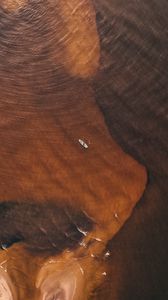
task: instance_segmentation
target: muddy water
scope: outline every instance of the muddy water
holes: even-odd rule
[[[92,299],[126,300],[131,299],[167,299],[166,279],[167,231],[167,140],[166,101],[167,97],[166,50],[165,44],[167,39],[165,28],[167,24],[166,10],[167,4],[163,1],[152,6],[145,1],[139,3],[132,1],[102,1],[95,2],[95,8],[75,2],[75,11],[70,5],[70,16],[81,9],[87,17],[86,22],[77,33],[73,31],[71,43],[69,43],[70,28],[81,22],[77,17],[73,23],[64,6],[53,9],[53,2],[42,6],[40,1],[31,1],[26,9],[27,1],[6,1],[6,8],[2,1],[1,20],[1,122],[1,179],[1,198],[12,201],[8,218],[15,221],[14,235],[10,227],[1,225],[3,236],[3,248],[8,247],[7,252],[2,250],[2,263],[11,258],[9,268],[10,279],[6,279],[11,287],[11,279],[19,289],[14,294],[16,299],[26,299],[39,299],[40,294],[34,292],[41,281],[42,291],[49,287],[46,274],[54,272],[48,266],[39,270],[53,253],[59,255],[60,269],[70,270],[65,275],[58,271],[54,278],[63,278],[62,282],[69,294],[73,293],[74,280],[67,281],[72,277],[71,269],[79,279],[78,285],[86,292],[81,294],[77,289],[75,299],[82,300],[89,294]],[[93,265],[93,259],[85,259],[85,245],[83,243],[84,252],[75,254],[81,261],[82,270],[87,272],[88,292],[83,285],[79,269],[71,254],[63,253],[65,246],[75,251],[81,240],[82,233],[91,231],[93,224],[102,222],[103,228],[107,223],[110,208],[114,215],[114,224],[104,231],[95,230],[96,238],[103,241],[103,246],[96,242],[92,249],[99,255],[103,253],[103,263],[99,265],[99,258]],[[112,136],[123,149],[148,169],[148,184],[143,197],[132,214],[132,207],[139,200],[143,187],[137,192],[137,177],[141,171],[140,165],[127,157],[113,140]],[[125,185],[132,201],[118,216],[115,205],[111,209],[106,200],[113,194],[114,198],[119,195],[128,200],[121,187]],[[56,224],[59,239],[54,238],[55,226],[49,226],[52,215],[45,207],[47,198],[54,204],[56,194],[59,205],[59,217]],[[44,208],[39,212],[32,202],[44,203]],[[79,33],[87,43],[80,42],[76,48],[76,41]],[[63,29],[60,11],[64,11],[66,15]],[[64,203],[74,205],[72,210],[65,211]],[[101,206],[94,206],[95,199],[104,200]],[[115,162],[122,160],[122,168],[117,170]],[[112,237],[120,229],[119,233],[107,244],[109,233]],[[89,153],[79,142],[79,138],[88,147]],[[62,289],[56,296],[65,297]],[[29,208],[23,205],[29,197]],[[24,239],[28,241],[29,248],[25,248]],[[17,206],[19,202],[24,203],[18,210]],[[87,48],[92,55],[87,58]],[[131,218],[121,227],[131,213]],[[94,52],[90,50],[94,40]],[[86,214],[81,212],[89,212],[89,222]],[[64,236],[65,230],[60,228],[65,228],[68,239]],[[89,206],[85,204],[89,196]],[[32,229],[36,234],[31,237]],[[66,35],[65,48],[63,39]],[[35,221],[38,216],[38,227]],[[88,227],[82,225],[88,222]],[[41,278],[36,283],[36,277]],[[71,56],[71,62],[67,57]],[[94,284],[95,278],[98,284]]]

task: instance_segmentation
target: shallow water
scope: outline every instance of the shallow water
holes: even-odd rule
[[[89,232],[95,222],[94,218],[89,219],[84,207],[78,207],[77,203],[89,198],[90,203],[96,199],[110,199],[109,195],[117,195],[120,185],[121,173],[129,185],[129,173],[120,171],[118,176],[115,161],[119,162],[118,147],[112,140],[116,141],[124,151],[146,167],[148,174],[148,182],[145,193],[133,212],[130,219],[121,227],[116,220],[118,213],[114,210],[115,229],[113,233],[120,229],[116,236],[106,245],[95,247],[97,253],[109,253],[101,265],[100,272],[103,280],[91,290],[91,299],[130,300],[163,300],[168,298],[167,282],[167,252],[168,248],[167,237],[167,183],[168,171],[167,104],[168,88],[167,59],[167,16],[168,6],[167,1],[126,1],[99,0],[94,2],[94,11],[92,5],[86,24],[91,24],[92,29],[87,36],[89,25],[81,27],[81,34],[87,43],[79,42],[83,55],[76,51],[70,62],[67,55],[69,50],[77,48],[69,48],[69,30],[67,38],[64,30],[70,26],[65,23],[63,28],[59,7],[53,8],[53,3],[38,1],[29,1],[28,5],[22,1],[15,6],[9,0],[4,10],[4,1],[0,1],[0,78],[1,82],[0,99],[0,133],[1,143],[0,190],[2,202],[11,200],[14,205],[21,202],[36,200],[37,207],[10,211],[5,220],[3,207],[1,221],[2,264],[6,262],[6,256],[12,257],[9,273],[15,286],[19,287],[16,297],[23,300],[27,290],[27,300],[39,297],[34,291],[39,266],[43,266],[43,260],[54,253],[61,253],[65,247],[78,247],[84,232]],[[55,188],[57,184],[57,202],[63,206],[59,211],[59,217],[56,223],[48,221],[53,216],[45,208],[47,198],[53,204],[55,200]],[[109,210],[109,202],[105,202],[100,208],[90,207],[90,213],[100,217],[98,222],[102,222],[104,212]],[[85,260],[85,255],[81,266],[85,266],[92,276],[86,279],[91,284],[94,280],[94,273],[89,269],[94,260]],[[68,214],[64,211],[64,204],[71,204],[76,202],[77,207]],[[113,179],[113,190],[109,179],[114,175],[109,170],[109,166],[113,168],[117,180]],[[76,293],[79,300],[85,299],[86,291],[82,286],[83,294]],[[88,48],[89,58],[87,56],[87,48],[92,46],[93,39],[96,46],[93,52]],[[24,240],[28,241],[29,249],[20,247]],[[44,203],[44,208],[38,213],[38,203]],[[60,260],[63,266],[67,258],[66,254]],[[74,280],[69,289],[71,295],[74,285]],[[89,150],[91,161],[82,158],[87,157]],[[26,230],[20,236],[20,226]],[[109,142],[114,147],[111,155],[110,149]],[[17,221],[13,227],[9,226],[13,220]],[[74,45],[76,36],[73,36],[71,45]],[[83,147],[79,141],[83,141],[88,148]],[[102,234],[95,237],[101,242]],[[64,50],[64,37],[68,46]],[[77,163],[76,157],[80,157],[80,164]],[[55,225],[58,233],[55,240]],[[85,242],[80,245],[85,251]],[[100,65],[96,65],[100,54]],[[67,178],[63,185],[62,178]],[[97,270],[97,263],[92,269]],[[74,267],[77,275],[78,267]],[[36,254],[41,248],[41,254]],[[100,43],[98,45],[97,33]],[[96,11],[96,23],[94,20]]]

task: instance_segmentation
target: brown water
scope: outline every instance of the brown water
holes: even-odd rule
[[[0,253],[4,271],[7,267],[10,278],[5,277],[10,286],[17,286],[16,299],[38,299],[36,277],[41,276],[47,278],[46,269],[39,270],[52,255],[58,255],[60,263],[54,278],[60,277],[71,294],[73,290],[74,282],[67,284],[72,268],[79,280],[77,286],[85,291],[81,294],[77,289],[75,299],[82,300],[90,293],[93,299],[125,300],[130,299],[149,300],[163,300],[168,298],[167,283],[167,181],[168,177],[167,144],[167,68],[167,16],[168,6],[166,1],[121,1],[103,0],[95,1],[94,6],[88,1],[84,4],[74,0],[70,6],[70,14],[66,9],[63,1],[55,6],[51,1],[16,1],[0,1],[0,76],[1,84],[0,98],[1,130],[0,189],[2,202],[11,200],[5,216],[5,210],[1,205],[1,240],[3,245],[12,246]],[[76,249],[83,236],[79,230],[90,231],[96,222],[104,228],[96,230],[97,238],[103,241],[103,246],[97,241],[93,249],[100,257],[96,260],[84,255],[86,251],[84,245],[82,253]],[[124,154],[113,139],[121,146],[123,150],[146,167],[148,172],[148,184],[143,197],[132,213],[132,209],[142,194],[145,180],[141,175],[142,169],[134,160]],[[50,223],[52,215],[49,208],[44,208],[48,200],[52,205],[57,201],[59,208],[51,206],[51,210],[59,212],[59,218]],[[67,247],[73,250],[80,260],[79,265],[67,254],[62,251]],[[84,287],[79,266],[86,272],[88,287]],[[85,142],[89,149],[82,148],[79,139]],[[34,203],[43,203],[44,207],[38,210]],[[108,239],[120,229],[119,233],[107,244]],[[115,200],[112,206],[110,199],[119,199],[118,207]],[[115,209],[121,208],[119,219]],[[56,296],[64,297],[61,290]],[[78,17],[70,18],[76,11]],[[43,281],[42,287],[50,286]],[[31,205],[25,208],[27,200]],[[114,215],[114,223],[109,222]],[[61,271],[65,269],[69,271],[65,274]],[[82,10],[82,23],[79,17]],[[64,205],[68,205],[68,214]],[[100,205],[95,205],[98,198]],[[78,26],[77,33],[73,31]],[[131,213],[131,218],[125,223]]]

